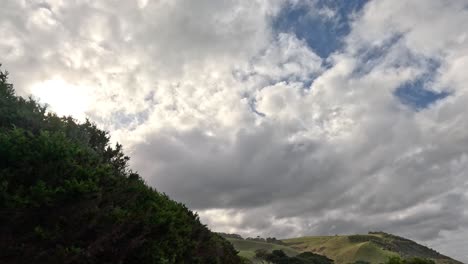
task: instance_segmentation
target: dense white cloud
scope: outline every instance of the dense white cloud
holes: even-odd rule
[[[380,0],[371,1],[352,17],[350,34],[342,37],[346,46],[323,59],[291,32],[277,32],[271,25],[285,1],[160,1],[45,1],[38,3],[27,1],[6,1],[0,10],[1,61],[9,71],[19,93],[23,95],[32,93],[61,114],[72,114],[78,118],[88,117],[110,131],[114,138],[124,143],[132,158],[132,166],[152,185],[199,212],[203,220],[216,230],[252,235],[287,237],[311,234],[351,233],[384,230],[415,239],[466,262],[468,258],[462,253],[467,244],[460,237],[468,231],[467,193],[468,141],[467,89],[468,39],[466,29],[468,14],[465,1],[403,1]],[[426,81],[426,89],[449,92],[449,96],[417,110],[403,103],[394,92],[404,84],[422,78]],[[332,20],[337,10],[314,6],[317,1],[308,1],[308,13]]]

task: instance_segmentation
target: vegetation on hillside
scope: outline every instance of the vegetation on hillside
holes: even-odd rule
[[[396,252],[403,258],[412,258],[416,257],[423,258],[432,258],[436,259],[441,258],[445,258],[440,253],[432,249],[422,245],[418,244],[411,240],[401,237],[383,232],[369,232],[369,235],[354,235],[348,237],[350,241],[356,241],[358,240],[369,241],[379,246],[384,249]]]
[[[307,251],[311,251],[315,253],[324,255],[332,259],[338,264],[343,263],[357,262],[359,261],[371,263],[382,263],[389,259],[397,257],[406,260],[415,258],[420,259],[429,259],[433,260],[437,263],[448,263],[459,264],[461,263],[424,246],[420,245],[413,241],[393,235],[381,232],[371,232],[366,235],[334,236],[323,236],[298,238],[283,240],[286,245],[295,249],[301,252]]]
[[[284,245],[284,243],[280,240],[274,237],[271,237],[263,238],[259,236],[255,237],[256,238],[248,237],[244,239],[241,235],[233,233],[228,233],[218,232],[219,235],[225,238],[228,238],[241,240],[254,241],[268,243],[282,245]]]
[[[415,257],[409,258],[391,257],[384,263],[387,264],[435,264],[435,262],[433,260],[425,258],[421,258]]]
[[[234,246],[241,256],[245,257],[253,263],[326,263],[329,261],[339,264],[450,264],[461,264],[461,263],[424,246],[418,244],[411,240],[382,232],[370,232],[366,235],[330,236],[319,236],[303,237],[280,240],[273,238],[269,238],[265,239],[260,237],[243,239],[239,234],[234,234],[218,233],[222,236],[227,238]],[[304,253],[307,256],[316,256],[312,259],[303,260]]]
[[[333,260],[321,255],[315,254],[311,252],[304,252],[292,257],[288,256],[281,250],[273,250],[271,253],[264,249],[259,249],[255,251],[255,255],[254,259],[259,261],[263,263],[263,262],[275,264],[332,264]]]
[[[123,154],[121,145],[110,146],[108,133],[99,129],[89,121],[80,124],[70,117],[58,117],[32,99],[26,99],[16,96],[12,85],[8,82],[6,72],[0,71],[0,257],[0,263],[225,263],[242,263],[231,244],[220,236],[209,231],[207,227],[199,222],[198,216],[179,203],[173,201],[145,184],[138,174],[130,170],[127,165],[129,158]]]
[[[239,251],[239,255],[247,258],[254,261],[255,251],[259,249],[263,249],[267,251],[267,252],[271,252],[275,250],[281,250],[290,257],[295,256],[301,253],[289,247],[281,245],[252,240],[236,239],[232,238],[228,238],[228,241],[232,243],[235,249]]]

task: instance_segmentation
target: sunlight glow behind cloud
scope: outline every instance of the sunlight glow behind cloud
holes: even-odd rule
[[[39,102],[47,104],[49,108],[49,111],[53,111],[59,115],[72,116],[77,119],[83,121],[86,116],[85,113],[88,109],[91,100],[89,92],[89,88],[86,87],[69,84],[59,77],[55,77],[55,78],[34,84],[31,88],[31,94],[39,99]]]

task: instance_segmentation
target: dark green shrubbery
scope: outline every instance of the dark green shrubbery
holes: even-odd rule
[[[282,250],[273,250],[271,253],[264,249],[259,249],[255,251],[255,259],[261,261],[266,261],[267,263],[280,264],[332,264],[333,260],[321,255],[316,254],[311,252],[305,252],[301,253],[296,256],[292,257],[287,256]]]
[[[138,175],[127,168],[128,157],[124,156],[121,145],[109,146],[109,135],[88,121],[81,124],[69,117],[59,117],[54,114],[46,113],[46,109],[33,100],[15,96],[12,85],[8,83],[6,73],[0,71],[0,259],[0,263],[242,263],[232,245],[221,237],[211,232],[199,222],[198,216],[179,203],[172,201],[168,197],[145,185]]]
[[[430,259],[420,258],[414,257],[416,258],[406,258],[406,259],[398,257],[390,257],[385,264],[435,264],[435,262],[434,261]]]

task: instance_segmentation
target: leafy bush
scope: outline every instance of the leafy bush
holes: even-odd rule
[[[255,252],[255,259],[263,262],[263,259],[269,263],[278,264],[332,264],[333,260],[321,255],[316,254],[311,252],[304,252],[294,257],[290,257],[285,254],[282,250],[274,250],[270,253],[264,249],[257,249]]]
[[[405,259],[398,257],[390,257],[385,264],[435,264],[435,262],[434,261],[430,259],[418,258],[411,258]]]
[[[25,99],[15,96],[13,86],[7,81],[7,73],[0,71],[0,235],[0,263],[242,263],[230,243],[218,235],[210,232],[207,227],[199,222],[198,216],[179,203],[145,185],[138,174],[128,169],[128,157],[123,154],[121,145],[110,146],[108,133],[100,130],[90,122],[79,123],[70,117],[58,117],[32,99]]]

